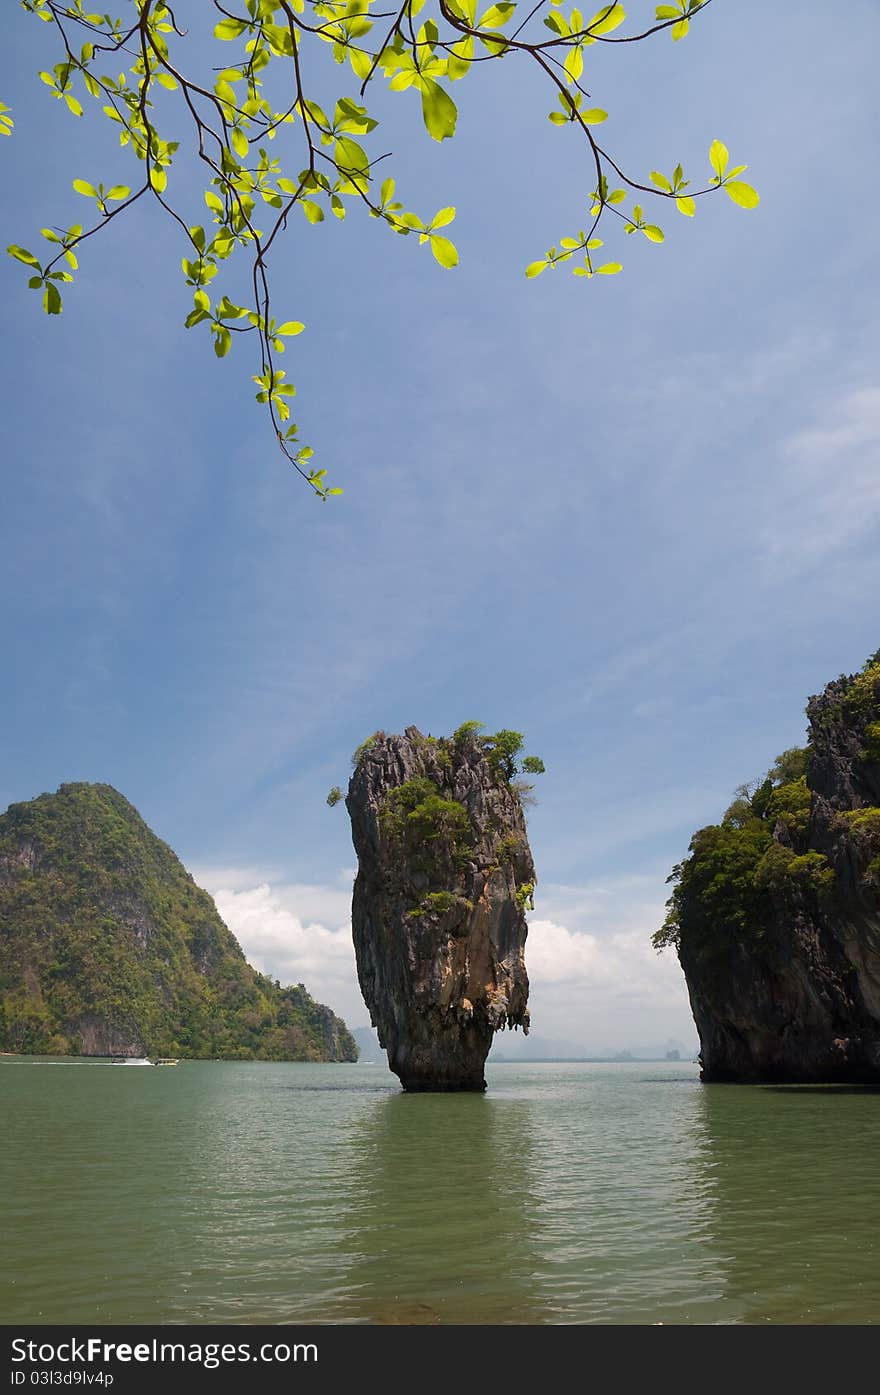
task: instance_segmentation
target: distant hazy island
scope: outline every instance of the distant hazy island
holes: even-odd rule
[[[10,808],[0,818],[0,1051],[28,1054],[149,1055],[200,1058],[357,1061],[357,1045],[340,1017],[312,999],[302,984],[287,988],[252,969],[207,892],[199,889],[171,849],[153,834],[134,808],[119,792],[105,784],[76,783]]]

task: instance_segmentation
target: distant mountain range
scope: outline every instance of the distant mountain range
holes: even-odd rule
[[[499,1063],[508,1062],[582,1060],[608,1061],[677,1059],[689,1061],[694,1059],[698,1049],[695,1042],[689,1046],[677,1039],[668,1039],[665,1043],[645,1046],[635,1046],[616,1052],[607,1049],[592,1050],[570,1040],[545,1038],[531,1034],[525,1038],[521,1032],[503,1032],[496,1034],[488,1059]],[[376,1033],[371,1027],[358,1027],[352,1033],[359,1047],[359,1060],[364,1063],[384,1063],[387,1055],[379,1045]]]
[[[238,1059],[357,1060],[357,1047],[345,1024],[328,1008],[314,1001],[302,984],[287,988],[253,970],[207,893],[197,887],[172,850],[152,833],[132,805],[110,785],[77,783],[10,807],[0,818],[0,1050],[28,1054],[141,1055]]]

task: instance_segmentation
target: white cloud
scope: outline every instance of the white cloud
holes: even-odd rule
[[[665,871],[604,879],[581,885],[550,885],[538,889],[538,914],[530,919],[526,958],[531,987],[530,1001],[533,1029],[536,1035],[571,1039],[598,1053],[679,1038],[689,1045],[696,1037],[683,976],[674,953],[656,954],[649,937],[663,922],[667,893]]]
[[[573,931],[552,921],[531,920],[526,955],[531,988],[530,1003],[533,1031],[541,1036],[570,1039],[597,1053],[640,1045],[661,1043],[670,1036],[691,1043],[695,1036],[684,980],[674,954],[657,955],[644,929],[602,936]]]
[[[220,915],[238,939],[248,959],[257,969],[284,983],[303,983],[315,999],[328,1005],[351,1026],[365,1025],[369,1019],[359,991],[350,926],[351,889],[340,885],[325,886],[279,882],[273,885],[243,868],[202,868],[193,871],[194,879],[212,894]]]
[[[673,954],[656,955],[649,936],[662,923],[665,889],[661,874],[610,879],[581,886],[549,886],[541,891],[538,914],[530,919],[526,958],[531,985],[531,1012],[536,1036],[569,1039],[597,1051],[677,1037],[689,1042],[695,1039],[683,977]],[[223,884],[230,869],[201,868],[195,879],[213,894],[219,913],[238,939],[252,965],[285,983],[302,982],[316,999],[329,1005],[352,1026],[366,1025],[369,1017],[359,991],[350,926],[350,877],[343,873],[346,885],[274,884],[253,876],[248,886],[245,868],[237,869],[235,886]]]

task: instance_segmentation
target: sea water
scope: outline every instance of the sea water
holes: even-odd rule
[[[693,1063],[489,1063],[486,1095],[405,1095],[383,1065],[182,1062],[177,1068],[123,1071],[102,1062],[0,1061],[2,1235],[0,1241],[0,1319],[6,1323],[873,1323],[880,1311],[880,1094],[866,1088],[702,1086]]]

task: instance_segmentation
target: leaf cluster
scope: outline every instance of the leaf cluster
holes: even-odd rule
[[[473,0],[404,0],[397,11],[379,10],[376,0],[232,0],[231,8],[215,2],[215,63],[199,66],[196,47],[165,0],[117,0],[117,15],[92,11],[85,0],[20,0],[23,9],[48,26],[60,55],[39,74],[46,90],[78,120],[90,106],[101,113],[138,170],[133,186],[74,178],[73,189],[93,204],[93,222],[43,229],[43,236],[58,246],[45,261],[17,243],[8,251],[25,265],[49,315],[62,311],[60,283],[72,281],[78,248],[146,197],[177,224],[183,244],[182,270],[189,300],[184,326],[207,331],[217,358],[227,358],[239,336],[256,347],[255,400],[268,414],[272,433],[284,457],[322,501],[341,493],[313,463],[313,447],[302,444],[290,409],[295,387],[277,361],[305,325],[273,313],[269,266],[279,237],[295,221],[304,239],[329,216],[341,222],[355,206],[399,236],[414,237],[444,269],[457,266],[458,252],[448,233],[457,211],[449,204],[428,217],[407,208],[384,168],[378,120],[364,98],[376,82],[410,103],[415,95],[426,134],[438,143],[454,137],[459,115],[451,88],[492,62],[512,59],[537,68],[555,97],[550,123],[574,131],[585,143],[594,175],[588,224],[525,268],[528,278],[575,258],[574,274],[585,278],[618,273],[622,263],[596,256],[605,241],[596,233],[602,219],[657,244],[665,235],[643,208],[646,196],[673,202],[680,213],[693,217],[697,199],[721,187],[741,207],[755,207],[759,196],[738,177],[746,166],[729,169],[727,150],[717,139],[710,148],[711,177],[704,188],[691,190],[679,163],[670,177],[652,170],[649,182],[624,172],[595,133],[609,118],[585,88],[585,64],[601,45],[638,42],[668,31],[677,42],[710,0],[683,0],[656,7],[654,24],[621,34],[627,13],[621,3],[604,4],[591,16],[549,0],[530,8],[504,0],[487,8]],[[181,150],[195,151],[205,179],[199,195],[211,221],[192,207],[191,188],[174,183]],[[214,285],[234,257],[248,262],[248,295],[232,297]],[[339,67],[339,92],[331,103],[316,98],[322,51]],[[9,109],[0,102],[0,134],[9,135],[13,124]]]

